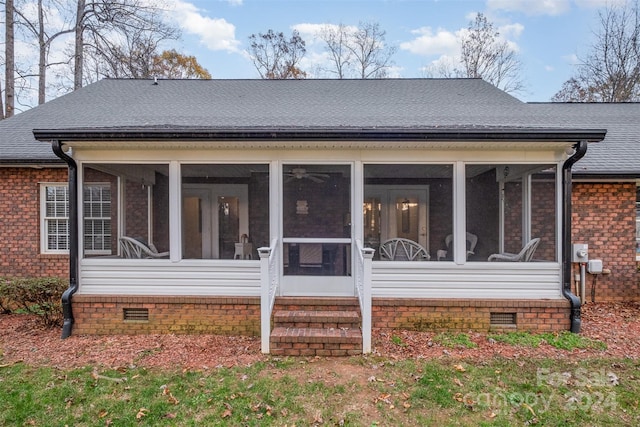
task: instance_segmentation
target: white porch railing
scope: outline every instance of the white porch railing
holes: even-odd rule
[[[258,248],[260,259],[261,291],[261,349],[262,353],[268,354],[270,351],[269,345],[271,329],[271,316],[279,283],[279,275],[277,259],[278,238],[272,240],[270,247],[264,247]]]
[[[356,286],[362,317],[362,327],[363,351],[364,354],[371,352],[372,328],[372,299],[371,295],[372,281],[372,260],[375,250],[371,248],[364,248],[360,240],[356,239],[357,254],[355,270],[356,276]]]

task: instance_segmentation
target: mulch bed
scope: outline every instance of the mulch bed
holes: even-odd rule
[[[256,337],[222,336],[214,335],[140,335],[72,336],[64,340],[60,338],[61,329],[47,329],[40,326],[34,317],[23,315],[0,315],[0,367],[20,362],[30,365],[65,368],[91,365],[115,368],[137,366],[151,368],[167,368],[206,369],[224,367],[245,366],[270,358],[260,353],[260,340]],[[582,335],[606,343],[607,350],[591,349],[561,350],[544,343],[535,348],[510,345],[488,339],[487,334],[470,332],[470,339],[477,344],[476,348],[455,348],[443,347],[433,341],[434,333],[406,331],[373,331],[373,355],[396,359],[447,358],[482,359],[497,357],[514,358],[560,358],[578,355],[582,358],[589,357],[640,358],[640,303],[596,303],[584,305],[582,315]]]

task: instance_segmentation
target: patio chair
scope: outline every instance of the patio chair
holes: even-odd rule
[[[382,243],[380,247],[381,260],[400,261],[422,261],[429,260],[430,256],[425,248],[416,242],[408,239],[400,238],[393,238]]]
[[[496,261],[519,262],[529,262],[532,258],[534,253],[538,246],[540,242],[540,238],[534,238],[527,243],[518,254],[506,253],[501,253],[493,254],[489,256],[488,261]]]
[[[469,255],[474,255],[475,248],[478,242],[478,236],[469,232],[466,232],[466,242],[468,242],[467,249],[466,257],[469,258]],[[450,234],[445,237],[445,243],[447,250],[438,250],[438,261],[442,260],[446,258],[447,254],[451,249],[451,244],[453,240],[453,236],[454,235]]]
[[[165,258],[169,256],[169,252],[158,252],[156,248],[153,244],[144,242],[139,239],[124,236],[119,239],[122,258],[136,259]]]

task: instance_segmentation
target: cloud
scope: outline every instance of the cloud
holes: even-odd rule
[[[227,0],[227,3],[232,6],[242,6],[243,4],[243,0]]]
[[[181,0],[177,0],[172,3],[172,8],[169,12],[170,19],[175,20],[182,30],[187,33],[192,34],[199,38],[201,43],[211,50],[218,51],[238,52],[240,43],[235,37],[235,26],[224,19],[220,18],[213,18],[203,15],[200,10],[192,4]]]
[[[417,36],[413,40],[406,42],[400,43],[400,49],[408,51],[415,54],[424,56],[450,54],[457,54],[459,50],[460,31],[452,32],[443,29],[439,29],[434,32],[430,27],[422,27],[411,32]]]
[[[493,10],[502,10],[512,12],[521,12],[530,15],[560,15],[569,11],[571,6],[570,0],[488,0],[487,5],[488,9]]]

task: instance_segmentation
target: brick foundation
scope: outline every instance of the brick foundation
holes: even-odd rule
[[[403,329],[440,332],[445,331],[461,332],[476,331],[516,330],[523,331],[542,332],[568,330],[570,326],[570,306],[568,300],[465,300],[419,299],[411,300],[390,298],[386,299],[375,298],[372,310],[372,324],[374,328],[389,329]],[[490,325],[491,313],[515,313],[515,325]]]
[[[73,300],[73,311],[75,320],[73,335],[128,334],[152,334],[173,333],[178,334],[205,333],[258,336],[260,332],[260,298],[240,297],[179,297],[74,295]],[[567,300],[447,300],[437,299],[415,300],[387,298],[374,298],[372,312],[372,327],[382,329],[403,329],[438,332],[443,331],[465,332],[474,331],[519,330],[541,332],[569,330],[570,324],[570,308]],[[491,313],[514,313],[515,325],[490,325]],[[148,320],[124,320],[124,309],[147,309]]]
[[[203,333],[256,336],[260,334],[260,298],[236,297],[198,297],[110,296],[74,295],[72,303],[75,322],[72,333],[77,335],[124,334],[156,334],[171,333],[178,334]],[[124,320],[124,309],[148,309],[148,320]]]

